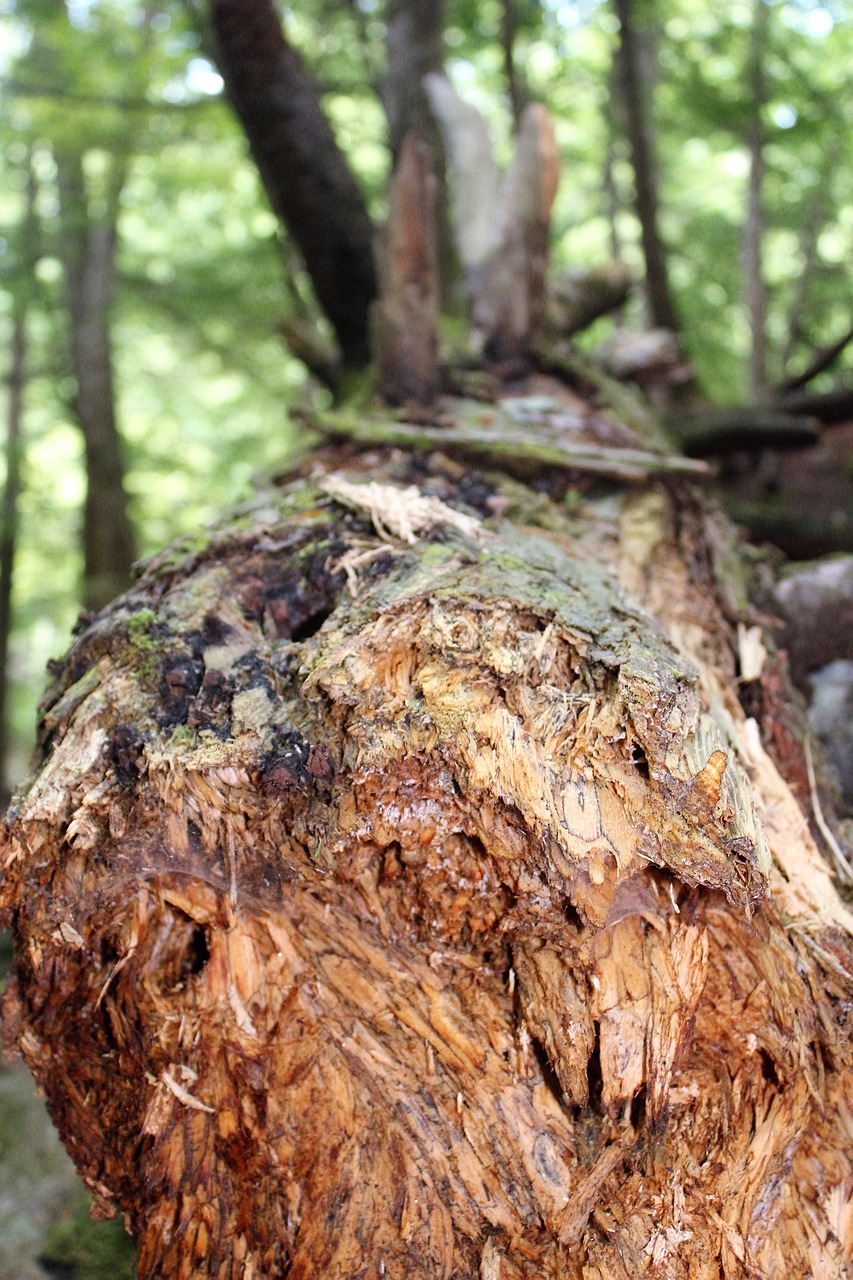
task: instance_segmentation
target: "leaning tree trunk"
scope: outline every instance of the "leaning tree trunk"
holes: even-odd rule
[[[853,1065],[848,1020],[853,987],[852,921],[808,832],[798,750],[786,734],[777,667],[757,642],[731,570],[732,544],[725,523],[693,493],[687,463],[639,447],[628,431],[541,377],[494,405],[445,401],[437,424],[329,417],[314,459],[199,543],[178,545],[148,564],[135,588],[81,631],[42,705],[39,766],[6,820],[2,903],[16,930],[17,960],[4,1025],[46,1091],[51,1112],[102,1213],[122,1212],[140,1242],[139,1277],[437,1278],[843,1277],[853,1250]],[[747,679],[753,720],[738,700],[738,675]]]
[[[363,196],[320,106],[318,88],[295,49],[287,42],[273,0],[207,0],[218,66],[226,84],[229,100],[242,125],[271,206],[299,247],[319,303],[333,327],[345,366],[358,369],[369,363],[369,311],[377,293],[372,248],[373,226]]]

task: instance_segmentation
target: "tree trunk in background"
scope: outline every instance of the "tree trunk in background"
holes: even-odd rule
[[[615,0],[615,9],[619,24],[620,41],[617,59],[626,128],[635,180],[635,206],[641,229],[641,236],[646,267],[646,291],[650,327],[679,330],[679,321],[668,278],[667,252],[659,230],[658,197],[652,129],[649,120],[649,106],[641,72],[637,33],[634,26],[635,0]]]
[[[270,0],[208,0],[217,47],[217,62],[233,107],[244,128],[272,208],[298,244],[320,304],[332,324],[346,364],[355,368],[369,363],[369,311],[377,291],[373,251],[373,230],[364,199],[321,109],[317,86],[283,35],[279,16]]]
[[[61,224],[60,238],[69,326],[71,369],[76,382],[74,409],[84,438],[87,482],[83,535],[84,571],[83,597],[86,608],[100,608],[128,585],[136,552],[124,483],[124,465],[116,418],[110,327],[110,310],[114,288],[118,203],[123,177],[123,163],[115,158],[104,215],[94,216],[90,211],[81,153],[68,151],[56,153]]]
[[[818,247],[820,236],[826,224],[831,204],[831,187],[832,175],[841,160],[840,133],[834,144],[822,158],[819,178],[798,231],[798,253],[802,266],[793,290],[787,318],[786,339],[781,361],[785,382],[797,379],[791,367],[799,345],[807,343],[807,324],[809,293],[820,262]]]
[[[7,424],[5,456],[6,474],[0,511],[0,804],[5,807],[11,792],[8,764],[10,742],[9,705],[9,648],[12,623],[12,588],[17,536],[17,510],[21,484],[20,475],[21,434],[23,411],[23,394],[26,378],[26,351],[27,347],[26,308],[15,307],[9,355]]]
[[[398,163],[404,138],[410,132],[430,148],[436,184],[435,209],[437,262],[442,305],[444,312],[451,311],[455,262],[449,216],[445,152],[440,128],[428,102],[423,79],[428,73],[443,73],[445,0],[388,0],[386,11],[388,63],[382,97],[388,123],[390,145],[395,169]]]
[[[623,248],[619,231],[618,221],[620,210],[620,200],[615,178],[614,154],[612,140],[607,145],[603,174],[603,188],[606,204],[606,212],[611,256],[613,260],[623,260]]]
[[[21,487],[22,432],[27,365],[27,326],[32,272],[36,261],[38,225],[35,210],[36,182],[28,156],[27,169],[26,202],[20,230],[17,273],[18,283],[12,294],[12,329],[9,357],[6,446],[5,450],[6,474],[0,509],[0,801],[5,807],[11,791],[9,772],[10,724],[9,690],[10,686],[9,652],[13,613],[13,580],[18,528],[18,504]]]
[[[743,237],[743,262],[747,310],[751,339],[751,345],[748,369],[748,390],[753,402],[759,403],[767,398],[769,390],[767,336],[767,294],[763,273],[764,205],[763,199],[765,130],[762,117],[766,96],[763,62],[766,53],[769,7],[765,0],[755,0],[753,7],[753,23],[750,41],[748,74],[752,116],[745,135],[750,162],[747,193],[747,206]]]
[[[602,111],[604,127],[606,131],[607,139],[602,181],[606,212],[611,259],[615,262],[624,261],[624,248],[620,231],[619,222],[623,207],[623,200],[616,177],[618,122],[614,108],[614,94],[610,93]],[[620,307],[613,315],[618,327],[624,323],[624,308]],[[615,67],[609,77],[613,84]]]

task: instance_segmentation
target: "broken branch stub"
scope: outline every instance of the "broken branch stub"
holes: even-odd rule
[[[500,228],[498,213],[500,203],[501,175],[494,157],[492,138],[487,122],[473,106],[462,99],[444,75],[431,73],[424,77],[424,85],[433,111],[441,128],[452,179],[450,187],[454,237],[459,258],[469,275],[478,271],[497,248]]]
[[[457,249],[468,274],[469,289],[472,299],[473,337],[487,359],[496,362],[525,360],[535,347],[545,319],[550,216],[558,184],[559,164],[552,123],[543,105],[531,104],[522,115],[510,168],[501,180],[495,161],[488,126],[476,110],[462,100],[445,77],[434,74],[425,77],[425,87],[442,129],[450,170]]]
[[[412,450],[325,446],[309,475],[295,476],[213,531],[207,545],[178,545],[149,563],[134,590],[89,623],[55,673],[42,707],[38,769],[7,815],[1,904],[16,931],[16,965],[3,1023],[47,1093],[53,1117],[103,1212],[121,1210],[140,1241],[140,1280],[227,1277],[583,1280],[651,1274],[719,1280],[748,1275],[844,1277],[851,1249],[851,924],[796,801],[735,696],[733,635],[711,571],[711,519],[680,483],[563,504],[512,480]]]
[[[409,133],[403,141],[398,163],[389,185],[389,213],[378,247],[380,297],[374,307],[373,326],[380,389],[385,399],[392,404],[431,404],[438,392],[438,330],[439,300],[435,232],[435,204],[436,182],[429,148]]]
[[[627,301],[632,285],[631,271],[623,261],[616,260],[598,268],[565,270],[552,281],[548,295],[547,314],[549,335],[559,338],[567,338],[583,330],[600,317],[618,309]]]
[[[549,257],[550,217],[558,183],[559,165],[552,121],[543,105],[532,104],[523,112],[511,165],[502,185],[499,212],[499,236],[497,246],[484,263],[473,299],[473,331],[481,336],[484,353],[489,360],[501,361],[527,357],[535,348],[545,320],[547,270]]]

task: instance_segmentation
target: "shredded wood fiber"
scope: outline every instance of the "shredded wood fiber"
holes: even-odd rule
[[[16,931],[17,966],[4,1011],[5,1030],[45,1089],[54,1120],[103,1213],[121,1210],[140,1243],[139,1277],[439,1280],[845,1277],[853,1249],[852,919],[812,838],[801,806],[736,697],[737,624],[710,567],[715,525],[689,493],[662,485],[630,498],[554,503],[517,483],[391,453],[370,459],[372,489],[350,453],[325,451],[326,474],[295,479],[215,531],[208,546],[173,550],[148,564],[136,588],[83,629],[43,700],[38,768],[6,819],[2,904]]]

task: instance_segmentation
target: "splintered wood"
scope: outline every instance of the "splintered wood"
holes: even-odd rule
[[[706,512],[676,480],[632,497],[592,488],[566,505],[494,475],[390,449],[361,459],[349,446],[321,457],[194,548],[177,546],[149,564],[132,592],[84,626],[43,700],[39,766],[6,818],[2,904],[16,931],[17,965],[4,1010],[5,1029],[46,1091],[53,1117],[101,1212],[121,1211],[140,1244],[140,1278],[454,1280],[845,1277],[853,1255],[852,920],[812,839],[802,807],[737,700],[738,623],[712,573]]]
[[[423,82],[443,135],[453,181],[454,231],[459,258],[466,270],[472,301],[472,339],[490,360],[511,361],[527,357],[540,339],[546,315],[546,278],[549,253],[550,217],[558,186],[559,162],[553,123],[542,104],[530,103],[522,114],[511,163],[502,178],[496,165],[489,126],[476,109],[462,100],[446,77],[431,72]]]
[[[438,390],[438,282],[435,241],[435,180],[429,148],[409,133],[403,142],[397,168],[389,186],[389,215],[377,251],[380,280],[380,298],[375,305],[374,324],[378,373],[385,398],[392,403],[416,402],[422,405],[433,403]]]

